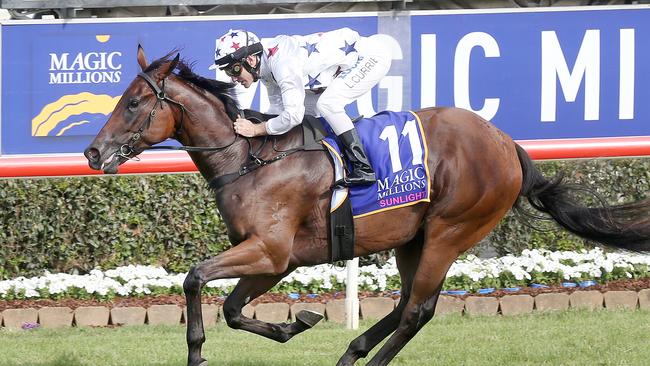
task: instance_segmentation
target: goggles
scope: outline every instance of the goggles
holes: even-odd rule
[[[233,63],[235,64],[228,65],[221,69],[230,77],[237,77],[241,75],[243,67],[241,63]]]

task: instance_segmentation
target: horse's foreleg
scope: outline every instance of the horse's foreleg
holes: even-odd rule
[[[401,279],[401,296],[400,301],[396,308],[360,336],[354,339],[350,344],[347,350],[339,360],[336,366],[351,366],[360,358],[364,358],[372,349],[397,328],[404,309],[410,296],[410,291],[413,278],[419,262],[423,240],[422,233],[420,233],[409,243],[396,249],[395,253],[397,266],[399,270]]]
[[[296,322],[288,324],[284,323],[276,324],[253,319],[243,316],[241,311],[244,305],[260,295],[266,292],[291,271],[278,276],[255,276],[242,278],[232,292],[227,298],[223,307],[225,320],[231,328],[245,330],[282,343],[286,342],[294,336],[312,327],[322,319],[323,315],[313,312],[302,311],[296,314]]]
[[[188,366],[207,366],[207,362],[201,356],[201,349],[202,345],[205,341],[205,335],[202,317],[201,300],[201,290],[205,283],[195,276],[190,276],[189,273],[184,282],[183,286],[186,299],[187,313],[187,317],[186,321],[187,327],[186,339],[188,346]]]
[[[205,340],[205,336],[202,319],[201,302],[201,290],[207,282],[215,279],[259,275],[279,276],[276,282],[283,277],[279,275],[286,272],[288,263],[290,244],[272,246],[254,236],[213,258],[200,263],[189,270],[183,285],[186,298],[187,310],[187,333],[188,355],[188,366],[204,366],[208,364],[201,356],[201,347]]]

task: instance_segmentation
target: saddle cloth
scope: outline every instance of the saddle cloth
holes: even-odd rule
[[[348,194],[351,202],[353,217],[357,218],[393,209],[430,201],[430,174],[426,164],[428,152],[421,121],[414,112],[398,112],[384,111],[370,118],[364,118],[354,124],[364,146],[370,162],[377,176],[377,182],[371,185],[335,189],[330,210],[335,211]],[[323,141],[334,159],[336,181],[344,176],[340,146],[331,128],[323,118],[320,119],[328,134]]]

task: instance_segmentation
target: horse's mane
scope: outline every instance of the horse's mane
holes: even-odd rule
[[[176,66],[177,76],[206,91],[216,96],[224,105],[228,116],[234,121],[239,113],[239,107],[232,94],[233,83],[224,82],[199,76],[192,69],[193,65],[182,59]],[[166,55],[154,61],[148,66],[144,72],[150,71],[160,67],[163,63],[168,62],[172,54],[178,52],[174,50]]]

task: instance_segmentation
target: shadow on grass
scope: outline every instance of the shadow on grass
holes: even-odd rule
[[[253,361],[250,360],[246,361],[236,361],[232,362],[232,361],[228,362],[228,366],[287,366],[287,365],[286,361],[282,362],[283,361],[272,362],[274,361],[268,362],[270,361]],[[214,364],[218,364],[218,362],[214,362]],[[208,360],[208,364],[210,365],[210,363]]]
[[[76,357],[71,355],[63,355],[52,361],[48,361],[36,363],[30,361],[29,365],[32,366],[87,366]],[[9,363],[2,365],[9,366],[22,366],[26,364],[22,363]]]
[[[29,365],[32,366],[91,366],[91,364],[82,361],[74,355],[62,355],[55,360],[35,363],[30,361]],[[286,363],[281,361],[260,363],[249,360],[248,361],[242,360],[243,361],[228,362],[228,366],[250,366],[254,365],[273,366],[286,366]],[[177,362],[162,363],[158,362],[150,364],[142,364],[137,366],[177,366],[182,365]],[[4,366],[25,366],[25,363],[0,363]],[[220,364],[216,361],[213,361],[214,364]]]

